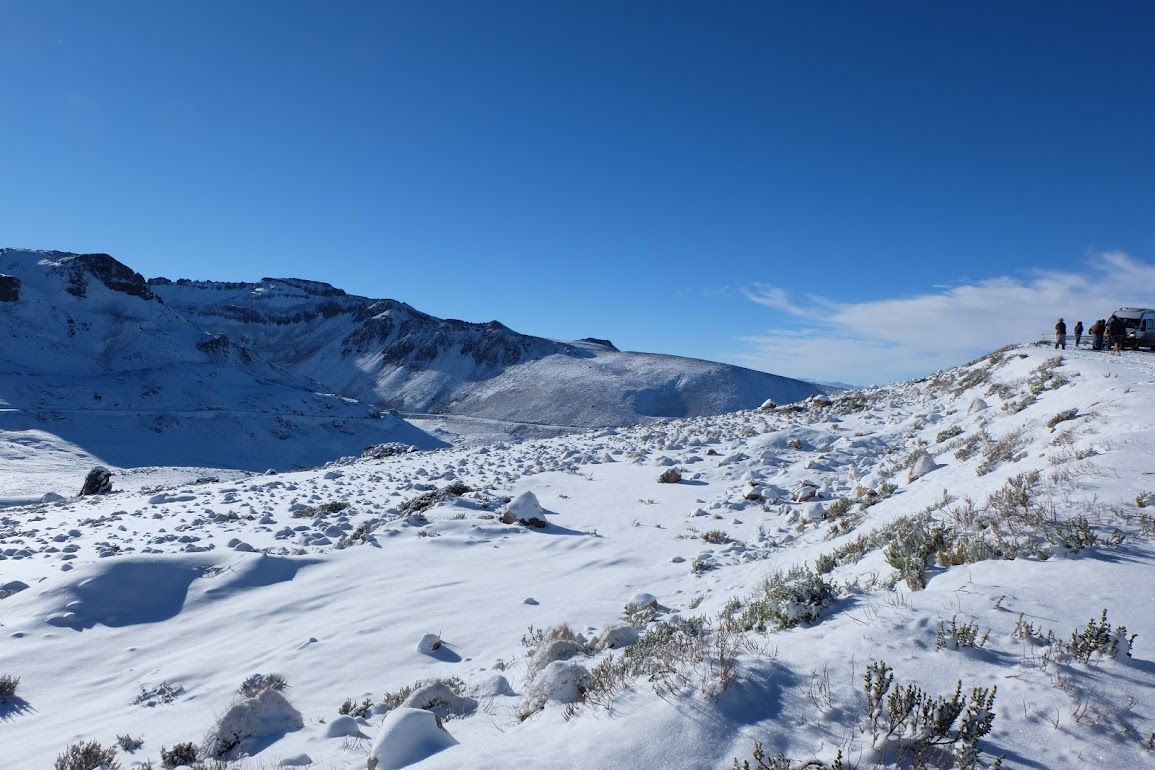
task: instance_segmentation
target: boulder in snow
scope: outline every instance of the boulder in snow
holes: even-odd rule
[[[540,518],[544,516],[544,510],[534,493],[527,491],[514,498],[508,505],[506,509],[506,513],[512,516],[514,520]],[[503,516],[503,522],[506,518]]]
[[[981,398],[975,398],[968,408],[968,415],[974,414],[982,411],[988,408],[988,404]]]
[[[669,468],[660,475],[658,479],[658,483],[678,483],[681,481],[682,477],[679,471],[675,468]]]
[[[100,494],[104,494],[112,491],[111,482],[112,473],[108,469],[101,466],[95,466],[87,475],[79,495],[84,496]]]
[[[476,710],[478,703],[475,699],[458,695],[444,680],[435,680],[416,689],[402,702],[401,706],[407,708],[413,708],[431,711],[443,719],[451,715],[460,716],[471,713]]]
[[[442,641],[438,634],[427,633],[420,638],[417,647],[418,651],[425,654],[430,654],[440,649],[442,645]]]
[[[825,516],[825,508],[823,504],[819,502],[809,502],[801,507],[800,511],[800,515],[803,520],[809,522],[818,522],[823,520]]]
[[[818,495],[818,490],[816,486],[809,482],[802,482],[792,487],[790,495],[792,500],[796,502],[804,502],[812,499]]]
[[[922,452],[911,467],[908,476],[908,482],[912,482],[941,466],[937,464],[932,456],[925,452]]]
[[[637,642],[639,635],[637,629],[627,624],[618,624],[605,629],[598,638],[596,645],[598,650],[619,649],[630,646]]]
[[[632,596],[625,606],[626,611],[635,612],[649,608],[657,609],[660,605],[657,599],[654,595],[643,592],[638,592]]]

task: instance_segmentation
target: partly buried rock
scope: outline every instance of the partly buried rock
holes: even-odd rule
[[[431,654],[436,651],[441,649],[443,643],[438,634],[427,633],[420,638],[417,647],[418,651],[425,654]]]
[[[633,645],[638,641],[639,635],[637,629],[627,624],[616,624],[604,630],[597,640],[595,648],[600,650],[613,649],[619,649]]]
[[[818,496],[818,490],[816,486],[809,482],[803,482],[794,486],[791,490],[791,499],[796,502],[805,502]]]
[[[545,513],[543,508],[533,492],[528,491],[519,495],[510,501],[501,519],[505,523],[512,523],[519,520],[542,520]]]
[[[444,719],[450,716],[462,716],[472,713],[477,709],[478,701],[470,697],[459,695],[446,681],[438,679],[428,683],[414,690],[402,703],[400,707],[421,709],[434,712],[439,718]]]
[[[680,472],[675,468],[669,468],[660,475],[658,479],[658,483],[679,483],[682,478]]]
[[[908,481],[912,482],[941,466],[937,464],[932,456],[925,452],[922,452],[913,464],[908,475]]]
[[[656,610],[660,608],[658,600],[654,595],[644,592],[638,592],[633,595],[625,605],[626,612],[638,612],[647,609],[652,609]]]
[[[112,473],[107,469],[101,466],[95,466],[88,474],[84,482],[80,495],[83,496],[99,494],[104,494],[112,491],[111,482],[111,477]]]

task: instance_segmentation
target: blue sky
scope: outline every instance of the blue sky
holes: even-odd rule
[[[793,376],[866,383],[917,376],[1048,330],[1059,315],[1094,320],[1122,304],[1155,305],[1155,5],[1133,2],[536,2],[298,2],[294,0],[0,0],[0,245],[109,253],[145,275],[251,281],[267,275],[312,278],[364,295],[399,299],[438,316],[504,323],[521,332],[559,338],[610,337],[619,347],[728,361]]]

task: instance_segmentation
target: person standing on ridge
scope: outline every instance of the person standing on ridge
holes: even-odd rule
[[[1075,342],[1076,348],[1079,348],[1081,339],[1084,329],[1083,325],[1081,321],[1077,321],[1077,322],[1074,328]]]
[[[1063,318],[1060,318],[1055,327],[1056,338],[1055,347],[1056,349],[1060,348],[1065,349],[1066,337],[1066,326]]]

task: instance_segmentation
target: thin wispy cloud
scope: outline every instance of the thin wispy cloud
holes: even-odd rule
[[[742,288],[742,293],[750,300],[756,303],[796,315],[803,316],[807,314],[807,310],[792,303],[788,298],[787,292],[780,288],[764,283],[755,283],[751,286]]]
[[[1065,318],[1071,330],[1078,319],[1087,327],[1123,305],[1149,306],[1155,296],[1155,267],[1118,252],[1089,255],[1085,269],[1078,272],[1033,271],[1021,277],[999,277],[943,289],[913,297],[841,303],[814,297],[798,303],[783,290],[761,284],[743,292],[749,300],[790,314],[780,327],[741,339],[748,347],[736,358],[745,365],[784,375],[861,384],[892,382],[960,364],[1012,342],[1032,341],[1050,335],[1059,316]]]

